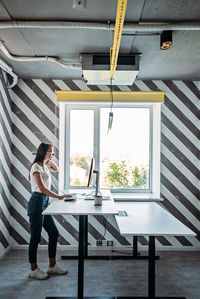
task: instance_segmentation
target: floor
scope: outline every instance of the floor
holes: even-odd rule
[[[65,253],[59,249],[57,255],[57,262],[69,271],[68,275],[64,276],[51,277],[44,281],[38,281],[27,278],[29,270],[29,265],[27,261],[27,250],[11,250],[0,262],[0,298],[5,299],[26,299],[30,298],[43,299],[47,296],[76,296],[77,284],[77,261],[73,260],[68,260],[62,261],[60,255]],[[98,261],[91,260],[85,262],[85,296],[145,296],[147,293],[147,261],[129,260]],[[156,295],[165,296],[184,296],[188,299],[200,299],[200,252],[170,252],[163,251],[158,253],[160,256],[160,260],[156,262]],[[38,263],[42,270],[46,270],[48,262],[46,250],[43,249],[38,252]]]

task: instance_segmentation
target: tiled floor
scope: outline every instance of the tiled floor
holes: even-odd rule
[[[51,277],[44,281],[38,281],[27,278],[29,267],[26,250],[11,250],[0,262],[0,299],[26,299],[30,298],[43,299],[47,296],[76,296],[77,288],[77,261],[73,260],[69,260],[61,261],[60,256],[64,251],[58,251],[57,256],[58,263],[69,270],[68,276],[63,276]],[[135,260],[90,260],[85,262],[85,296],[146,296],[147,292],[147,261]],[[160,260],[156,262],[156,295],[165,296],[184,296],[188,299],[200,299],[200,252],[170,252],[163,251],[159,252]],[[48,265],[47,250],[40,250],[38,253],[38,263],[42,270],[46,270]]]

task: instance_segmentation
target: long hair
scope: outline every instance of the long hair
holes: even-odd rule
[[[30,171],[33,164],[37,162],[37,163],[42,164],[43,164],[43,162],[47,152],[51,146],[53,146],[52,144],[42,143],[41,143],[38,148],[36,154],[36,156],[33,162],[30,167],[29,171],[29,175],[28,177],[30,182]]]

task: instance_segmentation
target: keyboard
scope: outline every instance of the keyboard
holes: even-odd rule
[[[69,192],[69,196],[70,195],[72,196],[64,198],[64,201],[69,201],[76,200],[78,196],[78,194],[76,193],[72,193],[70,194]]]
[[[64,198],[64,200],[65,202],[72,201],[76,200],[76,198],[72,197],[68,197]]]
[[[78,197],[78,193],[70,193],[72,194],[69,193],[70,196],[71,194],[71,197],[77,198]]]

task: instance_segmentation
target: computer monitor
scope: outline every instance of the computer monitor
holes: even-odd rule
[[[93,185],[93,181],[92,183],[93,177],[94,167],[94,159],[92,158],[91,160],[89,172],[88,178],[88,182],[87,187],[89,188],[91,184]]]
[[[99,178],[100,174],[98,170],[94,170],[95,162],[93,157],[91,160],[91,162],[89,171],[88,182],[87,187],[93,186],[95,189],[95,196],[98,196],[99,190]],[[95,184],[93,184],[93,179],[95,173]]]
[[[99,190],[99,182],[100,172],[98,170],[94,170],[95,175],[96,173],[95,186],[95,196],[98,196]]]

